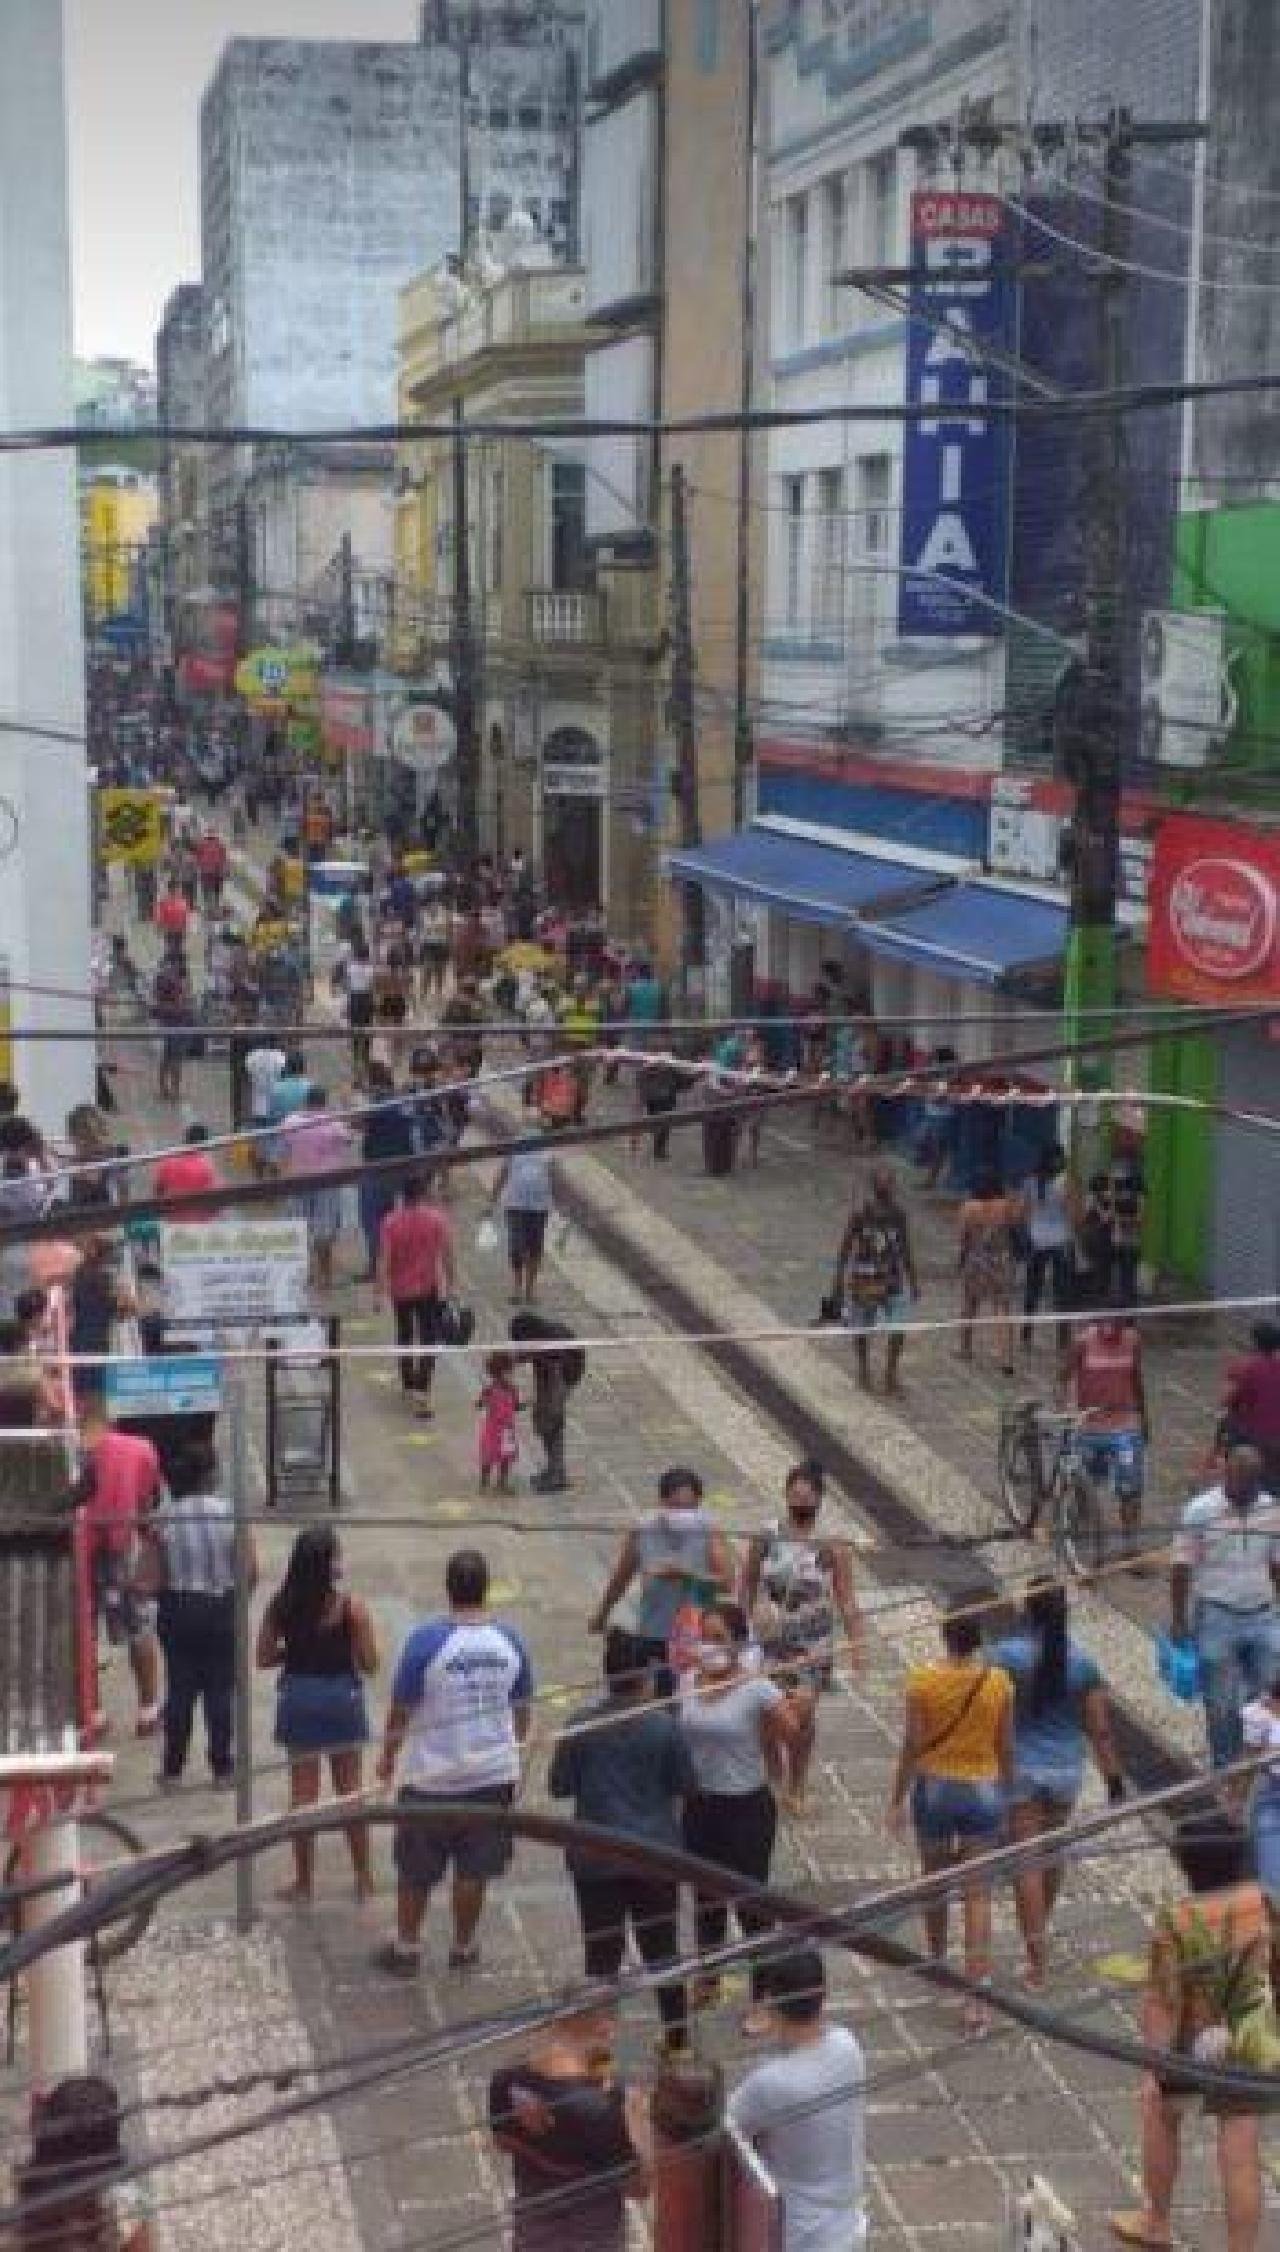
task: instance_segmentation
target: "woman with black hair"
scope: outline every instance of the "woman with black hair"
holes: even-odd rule
[[[831,1687],[835,1678],[836,1621],[839,1616],[849,1670],[856,1670],[861,1661],[862,1630],[848,1541],[822,1538],[817,1529],[826,1478],[821,1463],[806,1459],[787,1473],[785,1488],[786,1515],[768,1532],[751,1539],[742,1593],[748,1614],[755,1617],[770,1669],[783,1685],[811,1689],[816,1695]],[[816,1740],[816,1704],[789,1750],[789,1783],[783,1802],[793,1817],[804,1813],[806,1788]]]
[[[267,1605],[259,1631],[255,1661],[265,1671],[279,1666],[275,1737],[290,1759],[290,1809],[313,1806],[320,1797],[322,1757],[328,1757],[334,1791],[341,1797],[355,1795],[362,1785],[362,1747],[370,1734],[363,1681],[376,1672],[379,1660],[373,1623],[366,1603],[343,1592],[341,1551],[336,1531],[327,1526],[303,1530],[295,1541],[284,1580]],[[315,1838],[301,1835],[292,1840],[295,1877],[280,1897],[308,1903],[313,1895]],[[355,1822],[346,1831],[359,1903],[369,1899],[373,1890],[367,1827]]]
[[[1259,1885],[1247,1875],[1247,1842],[1244,1835],[1217,1806],[1179,1824],[1171,1843],[1189,1890],[1184,1897],[1160,1910],[1152,1938],[1141,2021],[1142,2038],[1150,2048],[1236,2069],[1272,2070],[1276,2043],[1275,1974],[1280,1955],[1280,1922]],[[1177,2069],[1143,2076],[1141,2091],[1142,2208],[1111,2214],[1111,2232],[1120,2242],[1162,2251],[1172,2245],[1171,2207],[1180,2167],[1181,2130],[1185,2101],[1199,2092]],[[1204,2111],[1217,2121],[1218,2166],[1225,2210],[1227,2252],[1258,2252],[1264,2223],[1258,2100],[1228,2092],[1206,2093]]]
[[[888,1812],[889,1831],[898,1835],[905,1825],[908,1802],[923,1874],[927,1876],[950,1868],[961,1868],[965,1972],[975,1989],[991,1975],[991,1883],[984,1874],[964,1877],[964,1863],[984,1858],[1001,1841],[1006,1791],[1013,1772],[1012,1684],[1007,1674],[982,1652],[980,1615],[985,1598],[961,1594],[952,1601],[941,1622],[943,1655],[933,1662],[915,1666],[907,1675],[903,1736]],[[931,1896],[923,1911],[928,1951],[934,1962],[947,1960],[948,1896]],[[973,1991],[963,2007],[966,2031],[984,2031],[989,2017],[980,1996]]]
[[[1015,1844],[1053,1832],[1070,1820],[1082,1787],[1086,1745],[1090,1746],[1113,1804],[1124,1796],[1124,1784],[1112,1736],[1109,1700],[1101,1673],[1092,1658],[1069,1634],[1066,1592],[1061,1584],[1045,1583],[1027,1590],[1020,1629],[990,1648],[990,1661],[1010,1677],[1014,1686],[1014,1773],[1009,1795],[1010,1837]],[[1065,1874],[1061,1861],[1044,1859],[1015,1876],[1015,1892],[1019,1925],[1026,1951],[1026,1982],[1035,1988],[1044,1985],[1048,1925]]]
[[[124,2165],[118,2096],[110,2080],[83,2073],[60,2081],[36,2108],[33,2117],[33,2150],[30,2162],[15,2169],[14,2185],[20,2205],[35,2208],[24,2215],[20,2231],[20,2252],[151,2252],[152,2232],[147,2221],[126,2225],[115,2208],[111,2179]]]

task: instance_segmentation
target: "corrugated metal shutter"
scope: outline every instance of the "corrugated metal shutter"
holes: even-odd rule
[[[1280,1299],[1280,1134],[1220,1121],[1217,1127],[1214,1201],[1213,1288],[1219,1296],[1249,1296],[1273,1293]],[[1227,1103],[1280,1114],[1280,1046],[1256,1026],[1240,1026],[1218,1035],[1221,1099]]]

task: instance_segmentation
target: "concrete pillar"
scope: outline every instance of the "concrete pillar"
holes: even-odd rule
[[[78,1941],[57,1948],[39,1960],[28,1974],[31,2093],[37,2102],[66,2077],[88,2069],[88,2038],[85,1990],[85,1946]],[[24,1910],[25,1928],[33,1929],[76,1904],[80,1897],[78,1829],[75,1815],[50,1821],[33,1830],[25,1842],[21,1866],[23,1876],[35,1882],[65,1879],[57,1888],[31,1897]]]
[[[30,982],[87,995],[90,959],[89,833],[75,457],[71,452],[0,456],[0,954],[16,987]],[[0,431],[70,424],[73,420],[62,0],[3,0],[0,10]],[[13,1068],[26,1108],[45,1130],[61,1129],[70,1106],[93,1095],[94,1060],[91,1042],[17,1044]],[[93,1023],[89,1000],[13,992],[13,1020],[79,1028]]]

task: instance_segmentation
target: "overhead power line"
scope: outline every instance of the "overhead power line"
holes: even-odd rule
[[[811,408],[726,409],[679,417],[608,417],[478,418],[462,424],[462,443],[495,439],[525,440],[678,437],[863,424],[937,422],[936,403],[833,403]],[[1187,401],[1280,392],[1280,371],[1198,381],[1178,380],[1089,390],[1054,399],[1015,398],[978,402],[966,407],[966,416],[1015,421],[1090,419],[1094,415],[1158,410]],[[403,444],[454,441],[453,423],[391,423],[361,427],[298,429],[275,426],[238,425],[225,427],[164,425],[150,426],[146,435],[156,443],[219,448],[280,445],[322,449],[362,443]],[[136,439],[137,431],[118,426],[87,431],[75,426],[53,425],[0,433],[0,455],[48,451],[73,451]],[[1099,258],[1091,246],[1063,234],[1063,245],[1083,256]],[[1031,223],[1043,226],[1034,213],[1007,195],[1002,199]],[[1183,280],[1153,268],[1154,279]]]

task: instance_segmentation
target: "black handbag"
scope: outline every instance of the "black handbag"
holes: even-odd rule
[[[471,1342],[475,1329],[475,1315],[473,1310],[455,1300],[445,1300],[441,1307],[438,1326],[440,1343],[449,1347],[464,1347]]]

